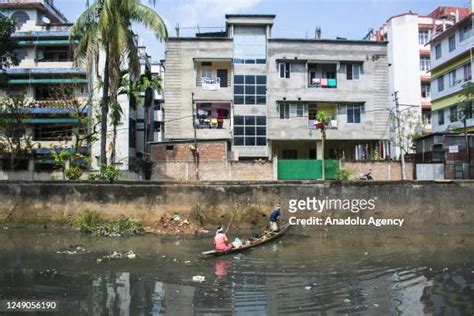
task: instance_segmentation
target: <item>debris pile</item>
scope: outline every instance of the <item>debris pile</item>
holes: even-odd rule
[[[166,213],[160,219],[157,223],[151,227],[147,228],[147,231],[157,234],[174,235],[184,235],[199,234],[207,231],[203,230],[200,225],[193,222],[177,213],[172,214]]]

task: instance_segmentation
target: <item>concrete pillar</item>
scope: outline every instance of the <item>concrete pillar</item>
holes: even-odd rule
[[[276,154],[274,157],[273,155],[272,164],[273,176],[273,180],[278,180],[278,158]]]
[[[316,152],[317,158],[318,160],[322,160],[323,158],[322,145],[322,141],[317,141]]]

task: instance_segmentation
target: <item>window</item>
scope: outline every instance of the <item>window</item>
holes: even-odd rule
[[[64,124],[51,124],[47,125],[37,125],[33,126],[33,141],[49,141],[53,140],[55,141],[68,140],[72,139],[72,131],[75,126]]]
[[[468,119],[472,119],[473,117],[473,103],[474,101],[471,101],[471,103],[467,105],[466,106],[463,110],[462,116],[463,114],[463,120],[465,116],[466,121]]]
[[[306,104],[293,104],[281,103],[280,105],[279,103],[280,119],[298,118],[302,118],[307,116],[307,114],[308,108]]]
[[[290,117],[290,104],[280,104],[280,108],[279,106],[280,112],[280,119],[289,119]]]
[[[266,116],[234,116],[234,146],[266,146]]]
[[[449,87],[452,87],[456,85],[457,84],[456,79],[456,70],[452,70],[454,71],[449,72],[448,77],[449,83]]]
[[[281,63],[280,62],[279,67],[280,78],[290,78],[290,63]]]
[[[422,84],[421,87],[421,94],[422,98],[429,98],[431,94],[431,89],[429,84]]]
[[[448,41],[449,45],[449,52],[451,52],[455,50],[456,48],[456,44],[455,35],[454,35],[450,37],[449,37]]]
[[[444,90],[444,77],[443,75],[439,77],[438,76],[437,83],[437,87],[438,85],[437,89],[439,93],[440,92]]]
[[[430,70],[430,58],[428,57],[420,57],[420,70],[424,72],[429,72]]]
[[[234,28],[234,63],[247,64],[266,64],[266,31],[264,27],[256,27],[240,26]]]
[[[174,149],[174,145],[166,145],[165,147],[167,151],[173,151]]]
[[[348,104],[347,107],[347,123],[361,123],[361,114],[363,106],[364,105],[357,104],[359,105],[354,105]]]
[[[438,110],[438,124],[439,126],[444,125],[444,110],[442,109],[440,110]]]
[[[421,45],[425,45],[429,40],[430,34],[429,30],[420,30],[419,33],[419,44]]]
[[[458,121],[458,115],[457,106],[453,106],[451,107],[450,108],[450,122],[454,122]]]
[[[220,87],[228,87],[228,70],[226,69],[217,69],[217,77],[220,78]]]
[[[234,78],[234,104],[240,104],[252,105],[259,104],[257,105],[266,104],[266,76],[244,75],[235,75]]]
[[[212,68],[210,67],[203,67],[201,70],[201,77],[204,78],[211,78],[212,76]]]
[[[21,28],[30,18],[28,14],[24,11],[17,11],[13,13],[11,17],[15,22],[16,26],[16,29],[21,29]]]
[[[437,59],[441,58],[442,54],[441,49],[441,44],[439,44],[435,46],[435,53],[436,59]]]
[[[361,64],[346,64],[346,76],[347,80],[355,80],[359,79],[361,70]]]
[[[50,47],[44,47],[43,51],[38,51],[37,55],[37,59],[38,61],[47,62],[53,62],[72,61],[72,55],[68,46],[54,46]]]
[[[468,38],[469,38],[471,29],[472,27],[472,22],[470,19],[469,24],[468,24],[462,27],[459,32],[459,41],[461,42]]]
[[[464,81],[470,81],[472,78],[472,72],[471,63],[470,63],[463,66],[463,73]]]

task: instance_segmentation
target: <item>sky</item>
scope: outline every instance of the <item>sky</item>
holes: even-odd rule
[[[235,13],[244,14],[276,14],[271,37],[306,38],[312,38],[316,27],[322,27],[322,38],[329,39],[340,37],[351,39],[362,39],[368,32],[370,28],[376,29],[385,23],[389,17],[410,11],[426,16],[438,6],[471,6],[471,0],[158,0],[154,8],[166,22],[170,37],[176,35],[175,28],[178,23],[182,29],[180,36],[192,35],[198,29],[183,29],[188,27],[199,28],[203,31],[216,31],[220,29],[205,29],[205,27],[225,27],[225,14]],[[140,44],[144,45],[154,61],[164,59],[164,46],[152,33],[140,26],[136,26],[135,30],[142,39]],[[86,0],[55,0],[55,4],[67,17],[73,23],[85,8]],[[144,4],[148,0],[142,0]]]

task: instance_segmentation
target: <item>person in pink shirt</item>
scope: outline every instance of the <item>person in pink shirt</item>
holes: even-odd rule
[[[216,233],[214,240],[215,250],[218,251],[227,251],[231,249],[232,249],[232,245],[228,243],[228,239],[225,233],[224,232],[222,227],[219,227]]]

